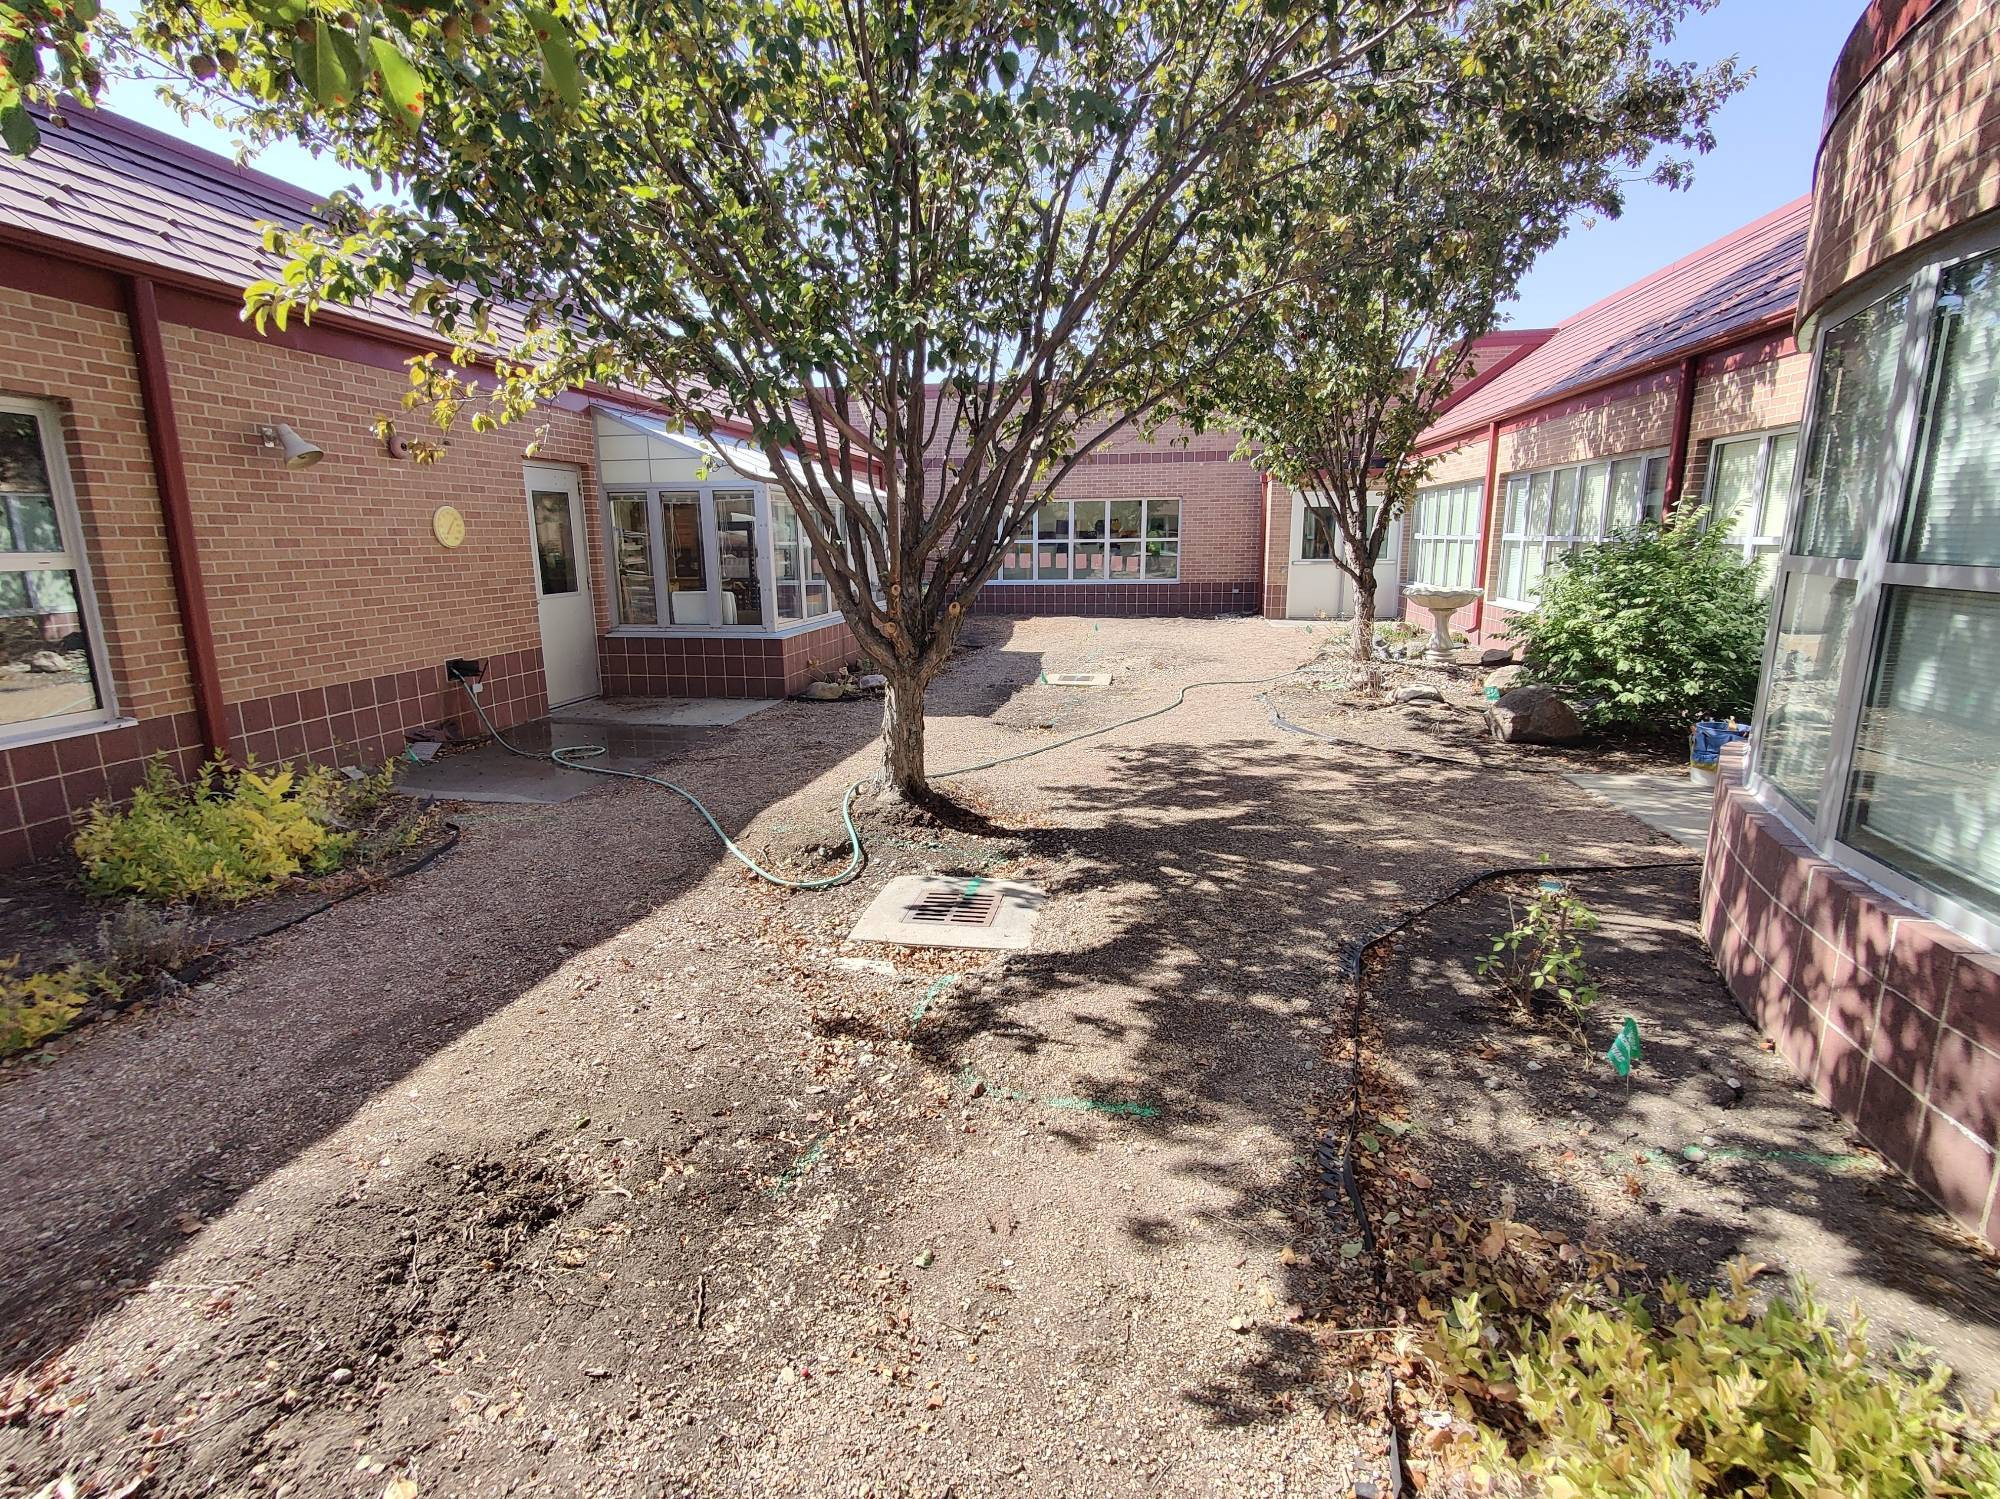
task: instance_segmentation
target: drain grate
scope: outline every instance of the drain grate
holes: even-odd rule
[[[908,875],[893,877],[864,912],[849,936],[851,941],[896,943],[910,946],[1002,950],[1027,948],[1046,895],[1041,889],[1018,882],[957,874],[928,876]]]
[[[1002,898],[1000,892],[992,889],[982,890],[969,886],[958,890],[928,889],[916,900],[905,907],[903,919],[909,922],[958,926],[991,926],[1000,912]]]

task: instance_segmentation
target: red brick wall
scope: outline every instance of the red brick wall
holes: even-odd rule
[[[1681,494],[1684,505],[1702,501],[1714,442],[1734,435],[1800,424],[1802,419],[1810,374],[1810,360],[1787,339],[1767,356],[1746,363],[1724,358],[1704,362],[1696,383],[1687,466]]]
[[[1813,313],[1841,288],[1939,234],[2000,207],[2000,29],[1992,0],[1946,0],[1909,32],[1846,103],[1824,136],[1816,174],[1813,216],[1799,307],[1802,316]]]
[[[1128,428],[1090,455],[1056,488],[1056,498],[1179,498],[1181,502],[1180,575],[1174,583],[1030,584],[995,582],[983,589],[974,606],[976,612],[1016,614],[1201,615],[1259,612],[1263,561],[1259,548],[1262,482],[1254,463],[1232,459],[1238,437],[1232,432],[1193,433],[1168,424],[1149,441]]]
[[[1702,891],[1703,932],[1731,994],[1814,1091],[1961,1224],[2000,1248],[2000,1202],[1996,1202],[1995,1152],[2000,1143],[2000,960],[1816,855],[1744,789],[1745,752],[1740,744],[1726,749],[1716,791]]]
[[[399,368],[359,363],[170,322],[162,330],[234,748],[265,762],[301,756],[373,763],[402,748],[406,729],[454,721],[467,711],[462,695],[442,679],[442,661],[456,655],[489,661],[485,706],[502,728],[546,710],[523,471],[527,427],[486,435],[454,431],[448,456],[434,467],[390,460],[368,429],[378,416],[398,416],[406,378]],[[0,285],[0,335],[12,352],[0,389],[58,404],[104,628],[103,654],[120,713],[137,722],[0,753],[0,866],[54,851],[92,801],[128,794],[154,752],[190,771],[202,756],[132,348],[122,312]],[[575,412],[551,411],[536,461],[577,467],[601,621],[605,607],[588,420]],[[286,420],[327,454],[315,468],[290,472],[252,436],[255,425]],[[450,551],[433,539],[430,514],[441,503],[456,505],[468,522],[465,545]]]
[[[785,637],[729,638],[695,638],[630,635],[601,636],[598,644],[604,692],[614,696],[700,696],[739,698],[785,696],[796,693],[813,680],[861,657],[850,627],[838,616],[825,625]]]

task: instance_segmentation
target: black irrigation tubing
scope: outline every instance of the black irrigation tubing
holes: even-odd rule
[[[234,938],[194,959],[168,975],[177,982],[185,984],[196,982],[213,974],[229,954],[242,947],[299,925],[357,896],[379,888],[383,882],[401,880],[421,871],[458,846],[462,836],[462,828],[457,822],[447,820],[443,825],[449,836],[407,864],[378,872],[377,879],[357,880],[345,889],[299,909],[288,912],[280,919]]]
[[[1339,978],[1348,986],[1350,1002],[1350,1072],[1348,1112],[1345,1124],[1325,1131],[1315,1148],[1324,1202],[1330,1215],[1344,1197],[1370,1263],[1381,1319],[1388,1318],[1388,1267],[1361,1189],[1355,1153],[1364,1117],[1363,1080],[1365,965],[1368,954],[1441,908],[1494,880],[1531,875],[1615,874],[1702,867],[1700,857],[1620,863],[1516,864],[1489,867],[1466,876],[1437,897],[1408,910],[1391,923],[1359,941],[1343,944],[1338,957]],[[1403,1454],[1403,1436],[1395,1414],[1397,1387],[1394,1371],[1385,1371],[1389,1391],[1385,1407],[1390,1459],[1390,1499],[1398,1499],[1408,1491]]]

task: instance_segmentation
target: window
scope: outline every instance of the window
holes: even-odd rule
[[[97,654],[94,610],[74,499],[69,487],[58,414],[43,403],[0,398],[0,742],[35,738],[105,720],[111,708],[101,657]]]
[[[699,493],[663,491],[660,496],[660,510],[663,522],[665,565],[669,622],[676,625],[707,625],[713,623],[709,604],[707,567],[701,522],[701,501]]]
[[[1782,549],[1785,513],[1796,465],[1798,438],[1796,429],[1716,442],[1711,447],[1705,507],[1713,524],[1724,526],[1731,541],[1741,547],[1747,560],[1769,564],[1771,555]]]
[[[1337,559],[1338,529],[1330,514],[1310,504],[1305,504],[1301,514],[1300,554],[1298,561],[1328,561]]]
[[[614,494],[609,497],[612,514],[612,538],[618,617],[623,623],[655,625],[658,621],[651,533],[651,511],[646,494]]]
[[[825,616],[832,611],[831,592],[792,505],[785,501],[772,499],[773,547],[775,552],[777,617],[781,624]]]
[[[1516,608],[1531,608],[1538,597],[1541,577],[1573,552],[1647,520],[1657,520],[1663,512],[1667,462],[1664,454],[1645,454],[1509,476],[1506,485],[1495,598]]]
[[[1003,582],[1158,582],[1178,579],[1180,502],[1178,498],[1052,500],[1038,507],[1023,530],[1004,547],[997,579]]]
[[[1411,555],[1411,581],[1442,588],[1470,588],[1475,587],[1483,486],[1478,480],[1419,491],[1414,504]]]
[[[535,491],[532,496],[541,593],[545,596],[575,593],[578,586],[569,494],[563,491]]]
[[[1988,942],[2000,933],[2000,702],[1993,663],[2000,654],[2000,438],[1990,416],[2000,391],[2000,252],[1940,257],[1898,287],[1825,324],[1818,336],[1795,531],[1778,563],[1778,621],[1765,677],[1756,760],[1757,782],[1808,828],[1811,840],[1896,894]]]

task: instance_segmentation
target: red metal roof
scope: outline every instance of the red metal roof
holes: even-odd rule
[[[278,276],[283,261],[262,251],[259,224],[270,221],[297,227],[312,218],[319,203],[314,194],[106,111],[71,105],[62,109],[60,125],[43,116],[42,145],[27,159],[0,154],[0,230],[12,228],[75,248],[85,259],[109,260],[159,274],[210,283],[237,294],[252,281]],[[342,310],[363,321],[435,341],[431,326],[385,298],[363,307]]]
[[[1451,406],[1423,437],[1427,447],[1536,406],[1568,392],[1657,368],[1692,350],[1713,344],[1735,332],[1748,333],[1790,313],[1796,301],[1803,265],[1811,199],[1804,196],[1594,304],[1559,324],[1545,343]]]

